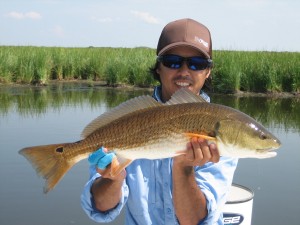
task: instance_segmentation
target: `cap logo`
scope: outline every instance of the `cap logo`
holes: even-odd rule
[[[203,44],[207,49],[208,47],[208,43],[204,41],[204,40],[196,36],[195,37],[194,41],[195,39],[195,41],[201,43],[199,44]]]

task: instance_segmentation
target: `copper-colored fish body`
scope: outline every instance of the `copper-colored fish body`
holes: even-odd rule
[[[172,96],[170,101],[165,104],[159,103],[149,96],[141,96],[123,103],[110,111],[97,118],[86,127],[82,133],[83,139],[79,142],[31,147],[23,149],[19,152],[26,157],[36,169],[38,174],[47,180],[43,191],[47,192],[52,189],[72,166],[79,161],[88,157],[88,155],[103,146],[115,152],[118,159],[117,168],[112,169],[112,175],[116,175],[133,160],[142,158],[155,159],[173,157],[184,153],[187,144],[192,136],[202,137],[217,144],[221,155],[237,157],[249,157],[264,158],[273,156],[277,153],[268,151],[280,147],[279,140],[253,119],[245,114],[232,108],[216,104],[207,103],[200,97],[185,89],[181,89]]]

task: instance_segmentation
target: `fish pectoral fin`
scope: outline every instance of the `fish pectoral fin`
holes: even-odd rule
[[[110,174],[113,178],[114,177],[120,174],[122,170],[126,168],[133,160],[125,158],[119,156],[115,156],[117,157],[114,157],[111,163],[111,169]]]
[[[216,141],[216,138],[214,137],[203,134],[189,133],[185,133],[185,135],[186,135],[190,138],[196,137],[198,138],[202,138],[206,140],[215,141]]]
[[[187,150],[180,150],[175,152],[175,156],[177,156],[186,154]]]

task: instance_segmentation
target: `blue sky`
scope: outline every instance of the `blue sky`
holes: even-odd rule
[[[138,47],[143,46],[155,48],[162,28],[169,22],[173,20],[187,17],[192,18],[206,25],[212,33],[213,49],[233,50],[300,51],[300,0],[170,0],[0,0],[0,45],[18,45],[80,47],[94,46],[99,47]]]

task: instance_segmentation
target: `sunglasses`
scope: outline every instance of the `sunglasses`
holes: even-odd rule
[[[212,63],[212,60],[198,56],[190,57],[184,57],[177,55],[162,55],[157,57],[157,61],[160,62],[166,67],[173,69],[179,69],[182,65],[185,60],[187,63],[188,68],[194,71],[201,70],[203,70],[209,67],[211,67]]]

